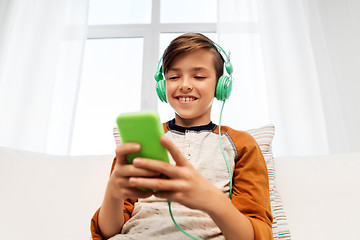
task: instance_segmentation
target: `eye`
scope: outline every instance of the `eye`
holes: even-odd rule
[[[200,76],[196,76],[193,78],[198,79],[204,79],[206,77]]]
[[[179,76],[172,76],[167,79],[171,80],[175,80],[179,78]]]

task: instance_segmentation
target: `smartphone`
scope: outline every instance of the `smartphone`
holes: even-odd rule
[[[126,113],[119,115],[117,119],[117,123],[121,139],[123,143],[130,142],[135,142],[140,144],[141,148],[139,152],[126,154],[127,163],[132,164],[134,158],[138,157],[159,160],[169,163],[169,159],[168,152],[161,144],[160,139],[164,132],[159,116],[157,112],[149,110],[149,111],[134,112],[130,113]]]

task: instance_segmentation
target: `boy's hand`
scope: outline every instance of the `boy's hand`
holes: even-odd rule
[[[162,161],[147,159],[134,159],[133,164],[137,169],[141,169],[153,172],[158,172],[169,177],[171,179],[149,178],[145,178],[138,176],[132,176],[130,179],[130,186],[135,187],[142,187],[160,190],[154,193],[156,197],[164,198],[184,205],[190,208],[202,210],[207,212],[212,210],[215,206],[217,200],[227,198],[224,194],[206,179],[196,171],[191,164],[174,144],[170,140],[162,136],[161,141],[162,145],[169,151],[177,165],[175,166]]]
[[[130,177],[156,177],[160,175],[160,173],[156,171],[147,170],[147,169],[138,168],[131,164],[127,164],[126,159],[126,154],[140,151],[140,145],[136,143],[125,143],[116,148],[116,162],[108,183],[107,189],[107,193],[109,194],[114,198],[119,200],[129,198],[145,198],[154,194],[150,191],[143,191],[136,188],[130,185],[129,180]]]

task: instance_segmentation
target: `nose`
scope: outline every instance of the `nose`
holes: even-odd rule
[[[181,91],[188,92],[192,90],[193,88],[193,86],[190,79],[186,77],[185,77],[181,83],[180,86],[179,85]]]

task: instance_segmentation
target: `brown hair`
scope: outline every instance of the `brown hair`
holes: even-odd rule
[[[202,34],[198,33],[186,33],[174,39],[169,45],[164,52],[163,57],[163,71],[165,75],[171,66],[175,58],[180,55],[185,53],[189,53],[201,49],[207,49],[213,54],[214,58],[214,67],[216,72],[216,76],[217,80],[223,75],[223,69],[224,61],[221,55],[218,51],[212,40],[211,40]]]

